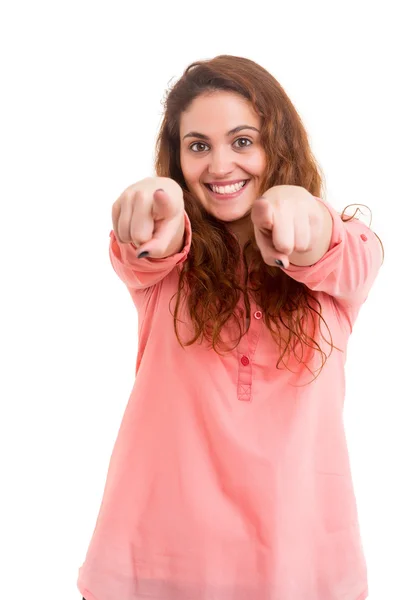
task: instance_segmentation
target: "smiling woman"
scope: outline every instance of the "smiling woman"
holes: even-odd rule
[[[114,205],[109,252],[111,264],[131,296],[139,316],[139,335],[135,382],[110,461],[104,495],[87,555],[78,580],[80,592],[89,600],[265,600],[366,600],[368,593],[366,566],[361,543],[342,415],[344,402],[346,347],[361,305],[366,299],[381,266],[381,247],[375,235],[359,220],[340,216],[322,197],[322,179],[301,120],[284,90],[270,73],[250,59],[224,55],[191,64],[169,92],[156,147],[155,176],[130,187]],[[296,265],[270,266],[264,249],[271,243],[274,259],[296,242],[297,252],[313,251],[323,214],[327,226],[315,264]],[[160,239],[160,223],[172,226],[164,247],[175,249],[152,256]]]

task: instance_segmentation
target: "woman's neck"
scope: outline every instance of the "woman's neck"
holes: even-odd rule
[[[234,234],[238,241],[242,250],[247,241],[249,240],[253,232],[253,225],[249,214],[236,221],[231,222],[226,224],[230,231]]]

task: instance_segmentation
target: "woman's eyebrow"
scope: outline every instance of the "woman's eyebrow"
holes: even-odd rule
[[[256,128],[252,126],[244,125],[240,125],[227,132],[226,137],[228,137],[244,129],[250,129],[258,132],[260,131]],[[194,137],[209,141],[210,139],[207,135],[197,132],[193,131],[188,133],[181,139],[184,139],[188,137]]]

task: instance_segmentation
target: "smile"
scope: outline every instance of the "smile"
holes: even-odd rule
[[[244,180],[240,182],[233,185],[223,186],[218,186],[207,184],[205,185],[211,193],[213,197],[218,198],[222,198],[226,199],[230,198],[234,198],[240,195],[247,185],[249,180]]]

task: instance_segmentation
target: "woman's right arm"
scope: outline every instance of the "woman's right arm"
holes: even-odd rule
[[[113,229],[110,233],[110,245],[109,252],[112,265],[120,279],[132,290],[145,289],[159,282],[178,264],[182,263],[186,258],[190,248],[192,236],[190,221],[184,209],[182,188],[173,180],[165,177],[152,177],[143,180],[127,188],[113,205],[112,210]]]
[[[175,242],[175,250],[172,246],[170,253],[166,257],[154,258],[150,256],[143,258],[137,258],[137,247],[132,243],[123,243],[119,242],[113,230],[110,233],[110,240],[109,253],[112,266],[119,277],[128,287],[134,290],[145,289],[154,285],[159,282],[172,271],[175,266],[185,261],[191,245],[192,234],[190,222],[185,211],[182,217],[182,226],[183,232]]]

